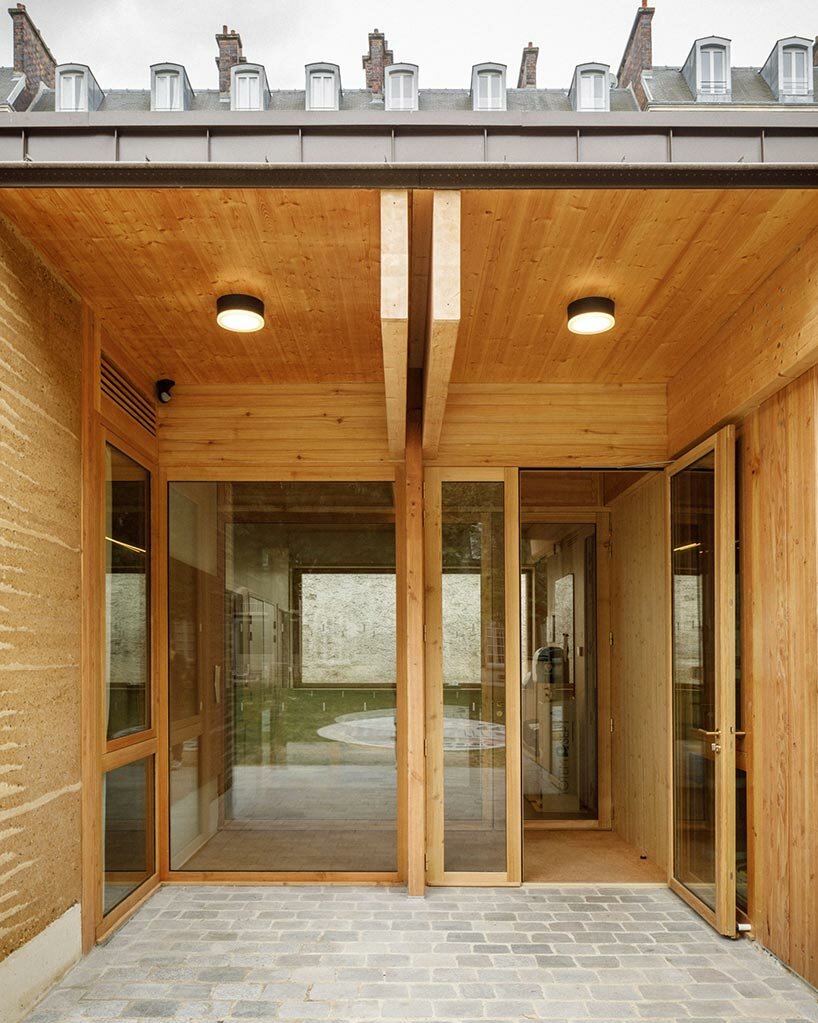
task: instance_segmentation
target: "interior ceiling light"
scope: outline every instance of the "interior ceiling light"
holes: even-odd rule
[[[577,334],[590,335],[606,332],[615,326],[615,304],[612,299],[601,297],[588,297],[571,302],[568,307],[568,327],[570,331]]]
[[[253,332],[264,328],[264,303],[258,298],[243,294],[228,294],[217,298],[217,322],[222,328],[236,332]]]

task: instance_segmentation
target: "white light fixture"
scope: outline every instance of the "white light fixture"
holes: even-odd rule
[[[588,297],[571,302],[568,307],[568,327],[571,332],[584,335],[591,335],[605,332],[613,328],[615,324],[615,304],[612,299],[601,297]]]
[[[264,315],[264,303],[259,299],[249,295],[241,294],[228,294],[217,298],[217,322],[222,328],[236,332],[254,332],[263,328],[265,324]]]

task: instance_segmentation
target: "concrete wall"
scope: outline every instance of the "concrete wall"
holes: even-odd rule
[[[7,957],[63,917],[78,931],[79,912],[66,913],[80,898],[80,303],[4,222],[0,220],[0,962],[0,988],[10,995]],[[59,942],[66,955],[77,946],[62,935]]]

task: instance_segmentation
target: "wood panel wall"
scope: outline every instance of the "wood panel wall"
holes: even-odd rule
[[[812,370],[766,401],[744,424],[739,466],[742,486],[741,523],[744,682],[751,698],[751,871],[750,914],[759,941],[810,982],[818,985],[818,442],[815,435],[818,410],[818,370]]]
[[[0,960],[40,932],[80,899],[80,411],[81,303],[16,236],[4,221],[0,221],[0,574],[0,948]]]
[[[612,503],[611,617],[614,640],[612,651],[613,781],[614,830],[664,870],[668,867],[668,830],[669,824],[667,630],[665,483],[662,473],[652,474]]]
[[[259,470],[272,473],[276,467],[296,471],[325,466],[348,466],[352,479],[361,467],[392,466],[387,441],[385,398],[382,384],[269,385],[177,386],[171,402],[162,409],[159,430],[159,459],[171,475],[187,475],[189,479],[208,478],[221,471]]]
[[[666,390],[664,385],[544,384],[453,384],[450,388],[438,453],[432,464],[451,465],[514,465],[537,467],[624,467],[665,460],[667,451]]]

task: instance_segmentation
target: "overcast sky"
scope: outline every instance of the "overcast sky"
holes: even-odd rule
[[[247,59],[265,64],[271,88],[303,88],[305,62],[330,61],[340,64],[344,87],[363,88],[361,57],[367,47],[367,33],[376,26],[385,32],[397,60],[419,64],[420,87],[468,87],[471,64],[489,60],[509,65],[509,85],[515,85],[522,47],[529,39],[540,47],[538,85],[567,88],[575,64],[587,61],[607,62],[616,71],[639,0],[467,0],[411,0],[407,3],[358,0],[27,0],[26,6],[58,61],[89,63],[102,88],[147,88],[150,64],[167,60],[185,64],[194,89],[217,87],[214,35],[225,22],[241,33]],[[718,34],[733,39],[733,65],[762,65],[777,38],[794,35],[814,37],[818,31],[818,4],[813,0],[655,0],[654,61],[658,64],[681,65],[695,37]],[[4,27],[2,63],[11,63],[11,19],[2,13]]]

